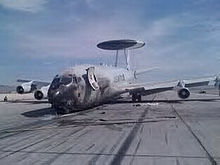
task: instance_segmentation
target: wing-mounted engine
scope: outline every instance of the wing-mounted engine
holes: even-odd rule
[[[182,99],[185,99],[189,97],[190,96],[190,92],[188,88],[181,88],[177,90],[177,92],[178,96]]]
[[[216,76],[214,80],[214,86],[220,88],[220,77]]]
[[[185,87],[185,85],[184,81],[179,81],[176,87],[177,93],[179,97],[179,98],[184,99],[188,98],[190,96],[190,92],[188,88]]]
[[[37,89],[35,84],[33,84],[33,81],[29,81],[31,82],[22,83],[21,85],[17,86],[16,91],[18,91],[16,92],[20,94],[27,93],[31,93],[32,91]]]
[[[43,86],[42,88],[35,91],[34,94],[35,99],[40,100],[47,98],[48,94],[48,92],[50,85],[46,86]]]
[[[88,81],[90,85],[93,90],[98,90],[99,88],[99,84],[98,86],[97,80],[94,73],[95,67],[90,67],[87,69],[87,73]]]

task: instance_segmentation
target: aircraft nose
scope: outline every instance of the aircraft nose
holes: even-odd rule
[[[57,102],[61,100],[62,96],[62,95],[60,91],[58,91],[53,94],[53,98],[54,102]]]
[[[70,99],[72,103],[74,101],[77,101],[74,99],[76,99],[74,94],[76,89],[71,86],[66,85],[62,85],[56,92],[55,90],[53,94],[52,95],[52,102],[56,104],[70,104],[68,103]]]
[[[52,94],[51,92],[51,100],[52,106],[58,111],[56,112],[64,113],[68,113],[77,109],[76,105],[77,103],[77,99],[75,95],[77,88],[75,86],[71,85],[62,85],[55,92],[54,90]]]

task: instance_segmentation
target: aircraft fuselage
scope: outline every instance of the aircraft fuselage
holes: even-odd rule
[[[56,76],[52,82],[49,89],[48,93],[48,97],[49,101],[55,109],[59,112],[68,113],[72,111],[76,111],[93,107],[114,99],[121,94],[125,92],[121,87],[133,81],[134,79],[134,72],[121,68],[112,67],[106,66],[102,66],[80,65],[82,66],[77,66],[69,69],[65,71],[61,74]]]

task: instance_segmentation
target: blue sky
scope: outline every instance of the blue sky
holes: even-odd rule
[[[102,0],[0,0],[0,84],[13,84],[17,78],[26,78],[46,80],[50,80],[59,72],[68,67],[78,64],[87,63],[98,64],[102,62],[109,64],[114,64],[114,52],[99,50],[96,46],[98,42],[111,39],[137,39],[146,42],[146,46],[138,50],[132,50],[132,68],[138,68],[159,67],[161,69],[144,77],[151,79],[152,77],[158,80],[171,79],[178,79],[182,77],[193,77],[217,74],[220,68],[220,4],[219,0],[144,0],[112,0],[110,1]]]

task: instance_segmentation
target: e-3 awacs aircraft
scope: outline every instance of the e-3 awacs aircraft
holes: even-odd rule
[[[67,113],[81,110],[93,107],[119,98],[122,94],[129,93],[132,97],[132,102],[141,101],[142,96],[161,92],[169,90],[176,90],[178,95],[182,99],[187,99],[190,95],[189,87],[208,85],[210,81],[214,81],[219,84],[219,78],[207,78],[192,80],[177,81],[154,84],[148,84],[146,83],[138,84],[134,82],[140,74],[148,72],[155,68],[134,71],[130,69],[130,61],[129,50],[143,47],[146,43],[138,41],[125,39],[127,40],[116,40],[106,41],[98,44],[96,47],[107,50],[116,50],[116,55],[115,66],[95,65],[82,65],[73,67],[66,70],[62,73],[56,76],[51,83],[42,82],[40,81],[20,80],[18,81],[24,83],[17,87],[17,92],[21,94],[24,93],[34,92],[35,98],[39,100],[47,97],[53,108],[59,113]],[[119,51],[123,51],[125,56],[126,68],[118,68],[118,55]],[[38,84],[42,86],[40,89],[37,89]]]

